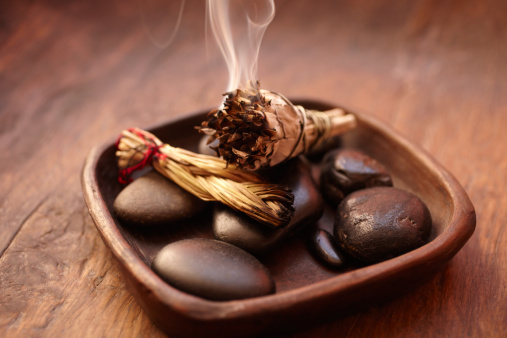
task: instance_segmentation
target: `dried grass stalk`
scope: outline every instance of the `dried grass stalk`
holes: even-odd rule
[[[246,89],[226,93],[222,107],[209,113],[206,120],[197,129],[202,133],[209,135],[208,144],[218,139],[220,144],[215,148],[217,155],[223,158],[229,163],[247,170],[256,170],[262,167],[272,167],[289,159],[316,148],[325,141],[356,126],[355,116],[338,108],[323,112],[305,109],[301,106],[295,106],[287,99],[283,95],[258,88],[258,84],[256,89],[252,85]]]
[[[120,181],[125,182],[133,171],[141,168],[151,163],[155,169],[187,191],[205,201],[219,201],[254,218],[262,223],[276,227],[282,226],[288,223],[294,212],[293,203],[294,198],[290,190],[286,187],[279,185],[267,183],[257,174],[239,169],[234,165],[227,165],[226,161],[217,157],[197,154],[190,151],[165,144],[151,133],[135,128],[123,131],[117,143],[117,150],[116,154],[120,171]]]

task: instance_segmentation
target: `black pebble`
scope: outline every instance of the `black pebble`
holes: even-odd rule
[[[269,272],[256,258],[244,251],[230,244],[210,239],[196,238],[177,241],[166,246],[154,257],[152,268],[159,276],[169,284],[185,292],[211,300],[229,300],[256,297],[275,293],[275,284]]]
[[[262,255],[279,246],[288,236],[301,228],[318,220],[322,214],[324,206],[322,198],[312,179],[309,169],[306,163],[299,159],[295,159],[284,165],[276,168],[278,177],[275,182],[286,185],[291,189],[294,196],[294,202],[295,212],[289,224],[278,229],[274,229],[254,220],[240,212],[235,211],[228,207],[221,205],[215,207],[213,222],[213,231],[216,239],[233,244],[255,255]]]
[[[203,211],[208,205],[207,203],[184,190],[174,183],[162,175],[155,171],[150,171],[145,175],[135,180],[123,189],[115,199],[113,207],[115,212],[119,219],[126,223],[135,225],[154,226],[163,225],[177,222],[188,219]]]
[[[375,187],[354,192],[345,198],[339,205],[335,221],[334,235],[336,241],[345,253],[363,262],[377,262],[387,260],[417,248],[426,243],[431,231],[432,222],[429,210],[419,198],[411,193],[392,187]]]
[[[343,266],[346,260],[345,255],[341,251],[330,233],[322,229],[316,229],[312,234],[309,239],[309,247],[315,258],[329,267],[334,268],[338,268]]]
[[[392,181],[390,175],[385,167],[380,163],[374,159],[358,151],[349,149],[339,149],[327,153],[322,162],[321,167],[321,178],[320,176],[321,189],[326,198],[332,205],[336,205],[347,195],[356,190],[377,186],[392,186]]]

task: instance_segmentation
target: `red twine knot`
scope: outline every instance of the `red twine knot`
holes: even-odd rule
[[[131,158],[125,168],[120,169],[119,172],[118,181],[122,184],[126,184],[132,182],[131,174],[135,171],[140,170],[152,163],[154,158],[158,158],[163,159],[168,156],[160,152],[160,148],[163,144],[158,145],[154,138],[144,133],[140,130],[136,128],[129,128],[128,131],[135,134],[144,140],[144,146],[141,151],[140,149],[134,149],[143,153],[143,159],[134,165],[130,165]],[[116,149],[119,149],[119,145],[122,137],[124,137],[121,134],[115,144]]]

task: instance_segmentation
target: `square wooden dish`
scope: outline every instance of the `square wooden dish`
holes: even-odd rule
[[[297,234],[269,255],[260,259],[271,272],[277,285],[277,292],[272,295],[250,299],[220,302],[207,300],[184,293],[163,282],[149,267],[154,254],[166,244],[183,238],[212,237],[210,215],[202,215],[193,221],[165,228],[145,231],[122,225],[114,215],[112,204],[122,187],[118,182],[114,144],[110,143],[93,149],[87,158],[82,173],[82,188],[89,211],[102,238],[117,260],[129,289],[156,325],[170,335],[207,336],[219,333],[223,336],[248,336],[266,332],[288,332],[320,323],[397,296],[414,288],[426,281],[458,252],[473,233],[475,226],[475,211],[465,191],[453,177],[424,151],[378,121],[364,114],[356,113],[359,125],[356,129],[341,136],[342,147],[359,149],[384,164],[391,173],[395,186],[412,192],[421,198],[429,208],[433,221],[433,228],[429,243],[418,249],[384,262],[368,266],[354,266],[344,270],[332,271],[317,262],[306,249],[304,231]],[[164,142],[195,151],[201,136],[192,128],[201,122],[208,111],[202,111],[149,130]],[[334,106],[312,101],[295,102],[311,109],[326,110]],[[330,229],[332,221],[330,217],[323,217],[318,226]]]

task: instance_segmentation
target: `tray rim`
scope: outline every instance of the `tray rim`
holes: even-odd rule
[[[446,261],[452,258],[473,234],[476,222],[475,210],[464,189],[455,178],[422,148],[412,143],[379,120],[367,114],[343,108],[356,114],[359,123],[363,123],[399,144],[405,150],[416,154],[428,169],[446,183],[443,188],[452,196],[453,208],[451,221],[441,234],[422,247],[392,259],[344,273],[337,276],[298,288],[271,295],[243,300],[221,301],[211,301],[185,293],[169,285],[159,278],[141,259],[123,237],[117,227],[106,205],[100,196],[95,168],[100,158],[105,151],[114,145],[114,142],[108,142],[93,148],[86,159],[82,170],[81,181],[84,198],[95,225],[106,245],[123,268],[133,275],[145,289],[167,307],[178,313],[184,311],[184,316],[199,321],[222,321],[228,319],[247,318],[255,314],[283,311],[302,302],[311,302],[320,297],[325,297],[352,289],[368,281],[394,274],[399,271],[425,264],[429,261]],[[204,109],[171,119],[148,130],[150,130],[191,119],[203,114]],[[321,101],[311,100],[298,100],[300,101],[335,107],[342,106]]]

